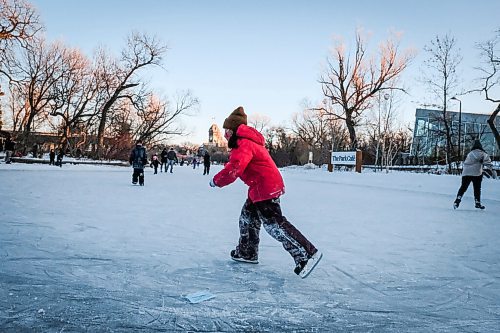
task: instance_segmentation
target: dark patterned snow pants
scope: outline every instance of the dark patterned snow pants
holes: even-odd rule
[[[263,224],[266,231],[275,239],[282,243],[284,248],[293,258],[296,264],[309,258],[318,250],[282,215],[279,198],[278,198],[252,203],[248,198],[242,209],[239,221],[240,235],[238,250],[242,255],[250,257],[258,255],[259,235],[261,224]]]
[[[144,184],[144,171],[143,169],[135,168],[134,169],[132,177],[132,181],[135,185],[139,179],[139,184]]]

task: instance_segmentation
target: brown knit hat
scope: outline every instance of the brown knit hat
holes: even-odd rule
[[[239,106],[238,108],[233,111],[230,115],[230,116],[225,119],[223,124],[223,128],[228,129],[235,131],[238,127],[239,125],[243,124],[247,125],[247,115],[246,115],[242,106]]]

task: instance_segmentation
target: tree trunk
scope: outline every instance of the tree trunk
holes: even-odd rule
[[[351,149],[355,150],[357,147],[357,140],[355,131],[355,127],[351,116],[351,112],[346,115],[346,125],[348,130],[351,143]]]
[[[30,145],[29,139],[31,131],[31,127],[35,116],[35,114],[32,110],[29,115],[23,130],[22,135],[21,143],[23,147],[23,152],[25,152],[27,147],[31,146]]]
[[[496,117],[500,111],[500,103],[495,110],[491,115],[487,122],[488,122],[489,125],[495,138],[498,147],[500,150],[500,135],[496,127],[495,126],[495,122],[494,122]]]
[[[126,84],[122,83],[114,92],[110,98],[104,105],[102,109],[101,117],[99,125],[97,137],[97,141],[96,158],[99,159],[102,157],[102,152],[104,145],[104,136],[106,125],[108,112],[119,97],[120,93],[125,90],[129,88],[134,87],[139,85],[138,83]]]

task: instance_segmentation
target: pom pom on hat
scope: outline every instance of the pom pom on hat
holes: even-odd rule
[[[225,119],[223,124],[223,128],[228,129],[235,131],[238,127],[239,125],[243,124],[247,125],[247,115],[246,115],[242,106],[240,106],[234,110],[230,115],[230,116]]]

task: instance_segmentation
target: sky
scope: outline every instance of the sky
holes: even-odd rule
[[[206,1],[182,0],[172,1],[145,0],[140,2],[124,0],[90,0],[86,1],[48,0],[31,0],[40,12],[49,40],[61,40],[70,46],[77,47],[90,56],[97,46],[101,45],[118,54],[125,42],[126,36],[132,31],[145,32],[159,37],[169,48],[164,60],[164,69],[155,69],[144,73],[144,78],[162,96],[173,97],[177,91],[189,90],[201,101],[197,113],[182,120],[190,133],[189,137],[178,138],[173,141],[203,142],[208,140],[208,129],[213,122],[220,126],[229,113],[241,104],[248,115],[259,114],[269,116],[273,125],[288,125],[294,113],[302,111],[302,102],[306,99],[316,103],[322,100],[321,87],[318,80],[335,37],[340,36],[351,45],[357,28],[361,28],[372,36],[368,44],[374,47],[388,37],[390,31],[402,32],[402,47],[417,50],[417,56],[403,76],[404,84],[410,93],[403,97],[400,113],[402,123],[413,122],[415,109],[423,105],[436,103],[417,80],[422,70],[422,63],[426,56],[422,49],[437,35],[452,34],[464,58],[460,69],[463,90],[471,89],[478,74],[473,68],[477,66],[478,52],[473,45],[491,38],[499,27],[497,14],[500,10],[500,2],[496,0],[420,1],[276,1]],[[495,108],[477,94],[462,97],[462,112],[489,113]]]
[[[151,168],[145,169],[145,187],[131,185],[132,168],[64,164],[62,168],[42,164],[0,163],[0,324],[2,332],[158,331],[169,332],[413,332],[500,332],[500,273],[498,237],[500,233],[500,180],[484,179],[482,189],[483,210],[475,209],[471,188],[466,192],[459,209],[453,211],[452,204],[461,179],[457,176],[392,172],[330,172],[317,168],[291,167],[281,169],[287,192],[280,198],[283,215],[323,253],[323,259],[305,280],[295,276],[293,258],[261,227],[258,265],[233,262],[228,256],[239,240],[238,219],[248,188],[239,180],[225,188],[209,188],[208,181],[222,166],[212,165],[210,176],[202,176],[203,168],[174,167],[173,172],[154,175]],[[210,292],[215,298],[192,305],[185,296],[197,292]]]

